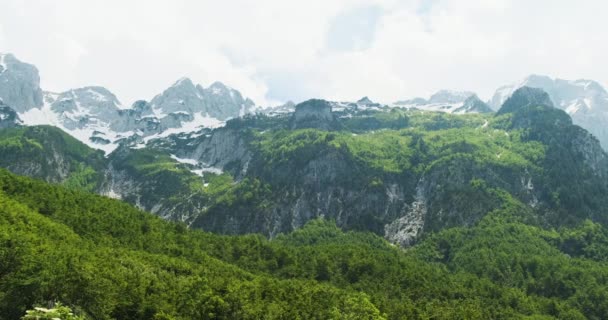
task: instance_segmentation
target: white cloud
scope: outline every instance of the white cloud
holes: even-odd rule
[[[205,85],[218,80],[236,88],[260,103],[290,99],[300,100],[310,97],[354,99],[367,95],[376,100],[387,101],[428,94],[441,88],[474,90],[487,97],[500,85],[514,81],[532,72],[566,78],[590,78],[607,83],[608,65],[602,62],[608,54],[608,42],[604,40],[607,23],[603,17],[608,5],[602,1],[522,0],[320,0],[298,1],[272,0],[194,1],[46,0],[4,0],[0,12],[0,51],[13,52],[23,60],[36,64],[41,71],[42,83],[47,90],[60,90],[92,84],[107,86],[127,105],[137,99],[150,99],[184,74]]]

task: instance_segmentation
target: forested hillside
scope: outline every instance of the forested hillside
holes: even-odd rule
[[[602,319],[608,310],[608,229],[587,220],[576,227],[552,230],[528,224],[530,211],[524,205],[505,193],[482,185],[483,190],[502,199],[500,208],[488,214],[475,227],[447,229],[427,237],[412,249],[402,250],[371,233],[343,232],[330,222],[313,220],[300,230],[268,240],[260,236],[223,236],[187,229],[184,225],[165,221],[119,201],[51,185],[0,171],[0,319],[17,319],[34,306],[59,301],[73,308],[79,314],[92,319],[314,319],[509,319],[513,318],[556,319]]]

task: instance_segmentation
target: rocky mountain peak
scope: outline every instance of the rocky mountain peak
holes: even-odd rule
[[[578,80],[572,81],[572,84],[576,85],[583,88],[584,90],[593,92],[604,95],[608,95],[608,93],[604,87],[600,84],[597,82],[593,80],[580,79]]]
[[[183,77],[174,82],[174,84],[167,90],[174,88],[191,89],[195,88],[195,85],[191,79],[187,77]]]
[[[366,96],[357,101],[356,103],[362,105],[371,105],[375,103]]]
[[[334,128],[336,120],[332,112],[332,106],[328,101],[319,99],[310,99],[295,106],[295,111],[292,117],[292,129],[311,128],[330,130]]]
[[[494,111],[475,94],[473,94],[465,100],[462,106],[453,111],[455,113],[489,113]]]
[[[431,96],[428,102],[434,104],[441,103],[445,103],[447,104],[463,102],[464,101],[471,96],[475,94],[475,93],[468,91],[460,91],[444,90],[440,90]]]
[[[98,115],[102,114],[113,113],[117,111],[121,105],[115,95],[105,88],[97,86],[90,86],[86,87],[74,89],[58,94],[54,101],[51,104],[51,109],[56,112],[61,113],[74,113],[80,115]]]
[[[184,112],[192,115],[199,114],[215,118],[222,121],[239,116],[251,111],[256,106],[250,99],[246,99],[236,90],[227,86],[220,82],[215,82],[207,88],[195,84],[188,78],[181,78],[170,87],[152,99],[150,103],[155,111],[156,115],[180,112]]]
[[[603,148],[608,150],[608,128],[605,123],[608,123],[608,92],[596,81],[583,79],[575,80],[553,79],[547,76],[531,75],[519,82],[511,85],[504,86],[498,89],[489,103],[492,108],[496,110],[512,95],[515,90],[523,86],[540,88],[548,93],[556,108],[562,109],[572,117],[573,123],[583,127],[599,139],[602,144]]]
[[[209,86],[209,90],[210,90],[215,94],[220,94],[229,93],[232,89],[228,87],[224,84],[222,82],[216,81]]]
[[[40,88],[40,80],[38,71],[35,66],[20,61],[13,55],[0,53],[0,96],[5,104],[9,105],[17,112],[24,112],[30,109],[39,107],[43,105],[42,91]]]
[[[554,107],[553,103],[547,93],[541,89],[524,86],[516,90],[507,100],[498,112],[498,114],[510,113],[529,106],[539,106]]]

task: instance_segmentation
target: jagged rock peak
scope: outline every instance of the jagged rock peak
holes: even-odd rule
[[[58,113],[71,113],[82,116],[103,115],[99,120],[111,121],[116,112],[120,109],[121,104],[115,95],[105,88],[97,86],[89,86],[81,88],[73,89],[57,94],[49,94],[48,100],[51,104],[52,110]]]
[[[40,87],[40,81],[38,69],[32,65],[18,60],[14,55],[6,53],[0,53],[0,85],[0,96],[5,104],[9,105],[16,111],[20,113],[35,108],[42,106],[43,102],[42,91]]]
[[[529,106],[539,106],[554,107],[553,103],[548,95],[545,91],[541,89],[524,86],[518,89],[507,99],[498,112],[498,114],[510,113]]]
[[[184,86],[193,87],[195,86],[191,79],[187,77],[183,77],[179,79],[170,87],[177,87]]]
[[[356,102],[357,104],[366,105],[371,105],[375,103],[366,96],[360,99]]]
[[[98,86],[89,86],[80,88],[74,89],[62,94],[66,95],[70,95],[75,98],[86,101],[93,102],[93,101],[102,103],[111,104],[117,107],[121,105],[120,101],[118,99],[114,94],[104,87]]]
[[[295,103],[290,100],[284,103],[285,104],[275,106],[271,106],[257,110],[256,112],[258,112],[269,115],[277,115],[291,113],[295,111]]]
[[[251,100],[242,96],[240,92],[227,86],[220,82],[215,82],[207,88],[194,84],[191,79],[184,77],[178,80],[170,87],[165,90],[160,94],[154,97],[150,102],[154,110],[156,115],[168,114],[178,112],[184,112],[191,115],[200,114],[215,118],[223,121],[232,118],[240,116],[252,111],[256,104]]]
[[[440,90],[431,96],[428,102],[431,103],[457,103],[465,101],[468,98],[476,94],[469,91],[460,91],[444,90]]]
[[[454,111],[454,113],[490,113],[494,111],[475,94],[474,94],[467,98],[464,102],[462,106]]]

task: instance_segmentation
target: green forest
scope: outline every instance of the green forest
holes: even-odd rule
[[[575,227],[548,229],[528,223],[528,208],[506,193],[482,186],[502,199],[501,207],[489,213],[475,226],[450,228],[424,236],[416,246],[406,249],[395,247],[373,233],[340,230],[332,221],[313,219],[302,229],[270,239],[258,235],[224,236],[189,229],[183,224],[166,221],[119,201],[13,174],[2,170],[0,176],[0,319],[20,319],[31,309],[59,302],[84,319],[515,319],[603,319],[608,312],[608,229],[588,220]]]

